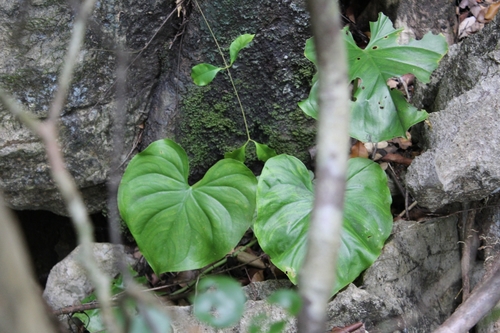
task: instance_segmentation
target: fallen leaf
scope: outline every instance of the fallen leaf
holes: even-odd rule
[[[405,166],[410,166],[412,162],[412,160],[408,158],[402,156],[398,154],[389,153],[379,159],[382,161],[390,162],[394,162],[400,164],[407,165]]]
[[[361,141],[357,141],[351,148],[350,158],[358,157],[367,158],[368,158],[369,154],[365,146]]]

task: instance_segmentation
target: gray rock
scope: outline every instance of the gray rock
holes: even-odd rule
[[[170,25],[162,30],[143,52],[137,53],[143,48],[167,16],[166,5],[174,1],[123,2],[109,1],[98,1],[89,24],[84,47],[81,52],[66,106],[61,117],[60,144],[67,166],[84,196],[90,212],[100,211],[106,203],[106,182],[111,156],[118,156],[124,161],[133,147],[140,130],[138,126],[143,122],[147,112],[148,98],[160,71],[160,61],[156,53],[165,39],[176,33]],[[74,18],[74,12],[66,1],[0,1],[0,86],[14,94],[15,98],[40,119],[46,118],[50,102],[56,88],[57,75],[61,68]],[[44,209],[66,216],[66,210],[50,176],[42,143],[0,105],[0,187],[5,194],[7,203],[14,209]],[[121,110],[116,117],[113,112],[116,106],[114,98],[116,58],[114,52],[119,42],[128,51],[135,52],[130,55],[129,82],[127,89],[126,110]],[[112,118],[125,117],[126,129],[123,135],[124,151],[115,152],[111,140]]]
[[[368,27],[368,21],[376,21],[379,13],[382,12],[391,19],[394,24],[395,28],[404,28],[400,40],[401,43],[406,43],[411,39],[421,39],[426,33],[431,32],[435,34],[442,33],[450,45],[455,42],[455,35],[454,31],[457,25],[456,19],[455,4],[451,2],[446,3],[429,0],[374,0],[369,3],[360,16],[357,21],[357,25],[365,32]],[[354,3],[350,6],[356,6]]]
[[[80,265],[81,256],[80,252],[81,247],[79,246],[69,255],[55,266],[51,270],[43,295],[44,298],[53,309],[57,309],[80,304],[81,300],[88,296],[93,292],[93,288],[84,268]],[[125,254],[123,246],[104,243],[94,243],[93,248],[94,256],[102,273],[111,278],[115,278],[120,272],[118,263],[125,258],[129,258]]]
[[[498,122],[500,115],[500,103],[498,83],[500,76],[498,65],[500,61],[500,53],[497,49],[499,33],[492,30],[494,23],[478,35],[455,47],[442,66],[446,69],[446,76],[442,76],[442,71],[436,75],[443,77],[441,81],[436,81],[421,91],[420,96],[427,90],[429,98],[423,103],[441,111],[430,114],[429,120],[432,127],[425,125],[421,133],[423,146],[428,150],[415,159],[409,168],[406,178],[406,183],[420,205],[435,210],[449,203],[458,202],[476,201],[495,193],[500,189],[500,168],[496,158],[500,152],[500,126]],[[487,37],[481,36],[488,33]]]

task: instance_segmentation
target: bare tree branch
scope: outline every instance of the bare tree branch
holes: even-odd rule
[[[299,276],[299,287],[304,304],[298,319],[298,330],[302,333],[324,333],[326,329],[326,305],[334,285],[336,261],[340,244],[340,236],[342,224],[349,137],[348,132],[349,119],[347,67],[345,48],[340,29],[340,15],[337,2],[329,0],[308,0],[316,49],[319,83],[318,101],[319,105],[318,132],[317,143],[318,149],[316,175],[318,179],[315,192],[315,202],[309,232],[307,254]]]

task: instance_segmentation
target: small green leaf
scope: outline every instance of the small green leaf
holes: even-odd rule
[[[261,246],[276,266],[286,273],[293,283],[297,283],[297,274],[305,255],[307,234],[314,198],[313,186],[308,171],[301,161],[289,155],[279,155],[268,160],[259,179],[257,193],[257,219],[254,225],[254,232]],[[392,216],[390,211],[391,197],[387,184],[386,175],[379,165],[367,159],[355,158],[349,159],[345,198],[342,240],[337,267],[336,285],[332,288],[334,294],[353,280],[376,260],[392,228]]]
[[[195,84],[199,86],[204,86],[212,82],[218,72],[224,68],[217,67],[207,63],[203,63],[197,65],[193,67],[191,72],[191,76]]]
[[[135,239],[143,255],[156,273],[197,269],[207,265],[221,258],[231,251],[251,225],[255,209],[256,178],[250,170],[242,163],[233,159],[223,159],[209,169],[202,180],[192,186],[188,185],[188,159],[184,150],[173,141],[165,139],[154,142],[145,150],[134,157],[129,164],[122,179],[118,193],[118,204],[121,215]]]
[[[230,48],[230,65],[232,65],[235,61],[240,51],[250,43],[253,39],[255,35],[253,34],[243,34],[238,37],[231,43]]]
[[[266,301],[271,304],[276,304],[280,306],[288,312],[292,316],[296,316],[300,311],[302,304],[302,300],[296,291],[287,289],[280,289],[272,294]]]
[[[194,299],[194,314],[200,320],[216,328],[224,328],[235,324],[242,316],[246,299],[239,283],[229,277],[221,276],[216,276],[202,279],[197,287],[197,294]]]
[[[223,154],[225,159],[229,158],[237,160],[243,163],[245,162],[246,152],[246,147],[248,143],[247,141],[243,146],[231,152]]]
[[[312,37],[308,39],[307,38],[304,53],[305,57],[309,60],[316,65],[317,65],[315,49],[314,40]]]
[[[266,162],[268,159],[277,155],[275,150],[271,148],[264,144],[261,144],[257,142],[252,140],[254,142],[256,149],[257,156],[260,161]]]

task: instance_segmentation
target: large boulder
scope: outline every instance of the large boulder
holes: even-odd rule
[[[440,69],[434,76],[430,84],[418,88],[416,97],[420,104],[430,111],[437,111],[429,115],[429,124],[423,126],[420,136],[425,152],[414,160],[408,171],[406,178],[407,185],[420,205],[435,210],[449,203],[475,201],[486,197],[500,190],[500,168],[496,160],[500,154],[500,125],[498,121],[500,117],[500,102],[498,82],[500,78],[500,71],[498,65],[500,61],[498,19],[479,33],[452,47],[447,57],[440,65]]]
[[[309,29],[309,19],[304,0],[261,0],[249,2],[213,1],[198,2],[227,59],[229,59],[229,44],[241,34],[256,34],[253,42],[241,52],[230,71],[244,109],[251,137],[258,142],[267,144],[279,153],[293,154],[306,163],[310,162],[308,148],[314,144],[315,134],[315,120],[306,116],[296,104],[308,96],[312,77],[315,72],[314,65],[304,57],[305,42],[311,35]],[[194,6],[180,41],[166,56],[170,67],[162,76],[159,88],[156,92],[147,122],[141,147],[145,147],[153,141],[166,137],[174,138],[187,152],[190,158],[192,176],[196,179],[201,177],[205,171],[226,153],[242,146],[247,140],[244,122],[237,98],[226,72],[221,71],[212,83],[204,87],[195,86],[190,76],[192,67],[200,63],[208,63],[223,67],[223,62],[213,38],[198,7]],[[248,164],[257,168],[263,164],[255,163],[255,153],[250,143]]]
[[[164,41],[175,34],[174,28],[169,24],[160,29],[169,12],[174,9],[174,1],[105,1],[97,2],[89,23],[83,48],[60,122],[60,144],[67,166],[77,183],[91,212],[101,211],[106,201],[106,181],[112,156],[119,156],[125,161],[127,155],[133,148],[146,114],[150,95],[160,71],[160,60],[157,54]],[[66,0],[54,1],[35,0],[30,2],[14,0],[0,2],[0,86],[12,93],[23,106],[42,120],[46,118],[68,43],[76,12]],[[68,215],[51,177],[42,144],[33,134],[0,105],[0,187],[5,194],[7,204],[16,209],[41,209],[50,210],[58,214]],[[125,109],[114,115],[116,105],[114,97],[117,65],[115,51],[120,43],[128,54],[129,72]],[[124,151],[114,151],[111,135],[111,129],[114,117],[124,117],[126,125],[123,133]]]

